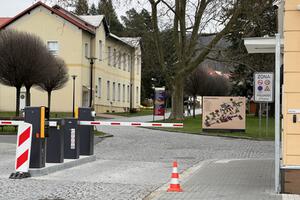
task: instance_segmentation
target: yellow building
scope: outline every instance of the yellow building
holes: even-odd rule
[[[279,153],[278,157],[279,163],[279,167],[281,171],[280,176],[275,175],[275,179],[280,180],[280,183],[275,184],[282,187],[276,191],[300,194],[300,112],[300,89],[298,85],[300,78],[300,25],[298,20],[300,19],[300,0],[278,0],[275,5],[278,9],[278,32],[281,37],[280,46],[281,44],[281,52],[277,51],[278,55],[281,53],[283,72],[283,82],[281,94],[282,95],[281,110],[282,116],[281,123],[279,142],[275,142],[276,149],[279,148]],[[245,44],[249,53],[275,53],[275,38],[245,38]],[[278,166],[274,165],[276,169]]]
[[[89,98],[91,74],[92,76],[92,104],[97,112],[121,112],[133,108],[138,109],[140,104],[141,76],[141,51],[139,43],[139,38],[121,38],[111,33],[107,24],[104,16],[100,15],[92,16],[78,16],[65,10],[58,6],[50,7],[40,2],[32,6],[0,26],[0,30],[7,29],[15,29],[35,34],[43,40],[53,54],[64,59],[69,70],[70,79],[64,88],[53,92],[52,101],[52,111],[61,111],[68,112],[72,111],[72,75],[76,75],[75,84],[75,104],[78,106],[89,106]],[[15,111],[15,88],[0,85],[0,111]],[[37,89],[33,88],[31,92],[31,105],[36,106],[47,105],[47,94]],[[20,106],[24,109],[25,103],[25,89],[22,89]],[[89,58],[96,58],[94,62],[92,72]]]

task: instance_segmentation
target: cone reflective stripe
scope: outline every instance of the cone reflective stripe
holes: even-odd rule
[[[182,192],[182,190],[179,183],[179,175],[177,167],[178,166],[176,161],[174,162],[173,163],[173,168],[172,172],[170,185],[168,190],[166,191],[169,192]]]
[[[32,129],[32,125],[28,123],[23,122],[18,125],[17,144],[16,154],[15,169],[16,172],[28,172],[29,168],[30,154],[31,147]]]
[[[183,123],[152,123],[134,122],[117,122],[99,121],[79,121],[79,124],[82,125],[93,125],[110,126],[127,126],[144,127],[160,127],[177,128],[181,128],[183,127]]]

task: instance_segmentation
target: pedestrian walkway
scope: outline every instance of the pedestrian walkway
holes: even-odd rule
[[[164,192],[158,193],[155,197],[149,199],[162,200],[200,200],[256,200],[262,200],[291,199],[296,200],[300,199],[298,195],[288,195],[284,196],[275,194],[274,187],[274,160],[255,160],[249,159],[247,160],[227,160],[211,161],[207,162],[189,178],[184,180],[181,186],[184,192],[180,193],[165,192],[163,187]]]

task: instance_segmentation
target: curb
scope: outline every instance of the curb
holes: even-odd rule
[[[81,165],[91,162],[95,161],[96,159],[96,155],[92,155],[90,156],[80,156],[80,158],[78,159],[64,159],[64,162],[62,163],[46,163],[46,165],[44,168],[36,169],[30,168],[29,170],[30,175],[31,173],[31,177],[37,177],[46,175],[59,171],[67,169]]]
[[[213,162],[217,161],[217,159],[208,159],[210,160],[205,160],[200,162],[197,164],[192,166],[181,173],[180,174],[180,184],[184,184],[185,183],[192,177],[192,175],[199,171],[202,167]],[[167,191],[169,184],[169,182],[166,183],[157,188],[149,194],[142,199],[144,200],[157,200],[161,195]]]
[[[105,138],[114,137],[114,135],[110,134],[105,133],[107,134],[100,136],[94,136],[100,138]]]
[[[256,138],[244,136],[232,136],[224,135],[217,133],[208,133],[204,132],[196,133],[192,133],[176,131],[168,130],[164,130],[163,128],[159,128],[143,127],[137,127],[140,128],[144,128],[153,130],[169,132],[173,133],[177,133],[195,135],[203,136],[220,137],[236,139],[252,140],[255,141],[274,141],[274,139],[262,138]]]

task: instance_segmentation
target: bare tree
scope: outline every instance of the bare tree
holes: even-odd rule
[[[68,72],[68,70],[64,61],[64,60],[61,59],[57,57],[53,63],[51,63],[51,73],[40,83],[38,85],[40,88],[48,93],[48,105],[49,111],[50,113],[51,105],[51,97],[52,91],[60,89],[64,87],[67,82],[69,77]]]
[[[24,85],[26,88],[26,105],[30,105],[30,90],[31,86],[38,83],[46,77],[49,72],[49,63],[51,63],[54,58],[45,46],[43,42],[39,38],[28,33],[16,31],[17,30],[2,30],[0,33],[0,83],[5,85],[12,86],[16,88],[16,115],[19,116],[20,93],[21,87]]]
[[[55,62],[54,57],[49,51],[41,39],[37,36],[31,34],[25,33],[19,33],[22,37],[22,55],[21,55],[15,59],[22,59],[22,66],[24,74],[23,73],[24,81],[24,85],[26,89],[26,106],[31,106],[31,97],[30,90],[32,86],[38,84],[51,74],[52,71],[51,66],[53,62]]]
[[[163,47],[161,42],[159,25],[158,8],[162,6],[166,7],[173,15],[173,26],[172,24],[173,33],[174,47],[176,51],[176,59],[173,64],[173,75],[169,78],[168,83],[173,91],[172,96],[172,109],[171,118],[183,118],[183,94],[184,82],[186,78],[192,71],[198,67],[200,63],[204,61],[211,50],[219,41],[231,28],[241,10],[242,2],[241,0],[196,0],[192,1],[182,0],[169,1],[165,0],[148,0],[151,4],[153,28],[154,29],[153,33],[157,50],[160,65],[162,69],[163,73],[167,73],[167,63],[164,56],[166,52]],[[216,24],[218,28],[215,36],[206,47],[198,51],[198,40],[201,32],[209,24]],[[193,10],[194,12],[193,16],[189,15]]]

